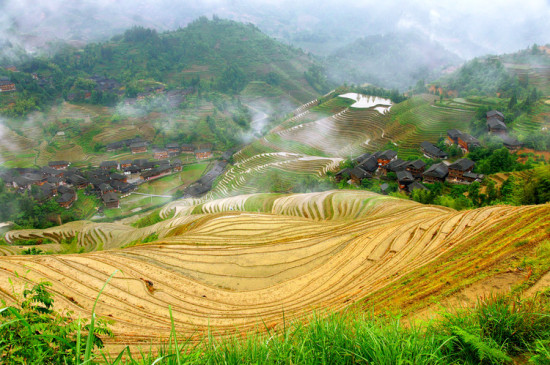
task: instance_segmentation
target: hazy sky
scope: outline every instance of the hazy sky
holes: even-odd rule
[[[543,44],[550,43],[550,0],[501,0],[497,1],[477,0],[420,0],[412,2],[398,1],[350,0],[346,1],[280,0],[205,0],[199,1],[175,0],[0,0],[0,40],[9,40],[13,43],[23,44],[28,49],[35,48],[52,39],[89,40],[104,39],[133,25],[138,24],[168,30],[183,26],[200,15],[216,14],[221,17],[254,23],[271,35],[290,40],[297,32],[326,33],[343,42],[350,42],[361,36],[398,31],[417,30],[444,44],[447,48],[466,58],[481,54],[509,52],[524,48],[535,43]]]

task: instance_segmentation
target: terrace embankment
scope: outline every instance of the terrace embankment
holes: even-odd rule
[[[430,304],[430,299],[481,279],[480,274],[514,261],[525,251],[548,243],[550,206],[497,206],[458,212],[448,208],[424,205],[362,191],[330,191],[322,193],[285,195],[257,194],[228,198],[197,205],[191,200],[175,202],[164,209],[165,221],[140,229],[121,225],[79,222],[44,231],[12,231],[10,239],[45,236],[54,240],[74,234],[82,244],[95,243],[111,250],[75,255],[20,256],[0,257],[0,298],[11,302],[13,290],[20,292],[25,285],[43,280],[52,281],[58,307],[74,311],[77,316],[89,317],[97,293],[110,275],[116,273],[99,300],[96,310],[98,315],[114,320],[113,328],[116,338],[106,340],[112,344],[148,344],[169,337],[170,325],[168,306],[172,307],[176,328],[182,336],[200,336],[210,331],[214,334],[240,333],[275,326],[318,310],[338,311],[350,307],[380,311],[405,309]],[[145,237],[154,232],[160,237],[156,242],[119,249],[139,237]]]

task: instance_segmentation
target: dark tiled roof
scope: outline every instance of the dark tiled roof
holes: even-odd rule
[[[412,161],[408,161],[407,166],[415,169],[421,169],[426,166],[426,163],[420,159],[419,159]]]
[[[57,200],[58,203],[65,203],[69,202],[74,199],[74,192],[72,193],[64,193],[59,196]]]
[[[378,157],[378,159],[389,160],[390,160],[397,156],[397,152],[390,149],[390,150],[383,151]]]
[[[445,178],[448,174],[448,166],[443,163],[439,163],[433,165],[425,171],[423,175],[426,176],[434,177],[439,178]]]
[[[435,156],[438,158],[447,158],[448,154],[437,147],[431,143],[426,141],[425,141],[421,143],[421,147],[426,153],[430,155]]]
[[[134,149],[135,148],[140,148],[147,147],[147,144],[144,142],[135,142],[130,144],[130,148]]]
[[[523,144],[515,138],[510,136],[505,136],[502,138],[504,146],[513,147],[519,147]]]
[[[345,168],[336,173],[336,176],[341,176],[346,175],[350,176],[349,175],[352,169],[348,168]]]
[[[410,172],[406,170],[396,171],[397,180],[400,182],[410,182],[414,181],[414,178]]]
[[[372,176],[371,174],[360,167],[355,167],[350,171],[350,175],[358,179],[372,178]]]
[[[199,149],[194,152],[196,153],[208,153],[213,151],[209,148],[202,148],[204,149]]]
[[[63,165],[67,165],[70,163],[67,161],[52,161],[48,163],[48,166],[56,166]]]
[[[109,192],[107,191],[113,190],[112,186],[108,184],[104,183],[102,183],[99,187],[102,193]]]
[[[378,165],[377,158],[373,156],[370,156],[359,165],[359,167],[360,167],[366,171],[372,173],[376,171],[378,167]]]
[[[495,110],[492,110],[486,113],[487,118],[495,117],[496,116],[501,116],[499,117],[504,118],[504,114],[499,111]]]
[[[448,166],[448,168],[453,170],[464,171],[468,170],[474,166],[475,162],[469,159],[465,158],[458,160],[452,164]]]
[[[448,130],[447,133],[448,136],[453,139],[456,139],[463,134],[462,133],[460,130],[454,129],[450,129],[452,130]]]
[[[353,159],[352,161],[356,163],[361,164],[370,157],[373,156],[369,153],[365,153]]]
[[[490,129],[503,130],[507,130],[507,127],[505,123],[504,123],[500,120],[493,117],[487,120],[487,125]]]
[[[389,171],[394,172],[405,170],[408,163],[407,161],[404,161],[400,159],[396,159],[387,164],[384,168]]]
[[[109,203],[118,202],[119,200],[118,196],[114,193],[112,192],[111,192],[104,194],[102,197],[103,202],[105,203]]]
[[[118,166],[118,163],[115,161],[104,161],[100,163],[100,167],[103,168],[109,168]]]
[[[419,182],[417,181],[412,182],[414,183],[409,184],[407,188],[409,192],[412,192],[414,190],[429,190],[428,188]]]
[[[464,133],[458,137],[462,140],[468,144],[469,145],[480,145],[480,144],[479,140],[468,134]]]

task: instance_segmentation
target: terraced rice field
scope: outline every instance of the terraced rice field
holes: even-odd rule
[[[219,181],[223,182],[209,198],[219,198],[232,195],[259,192],[258,188],[246,187],[251,178],[248,174],[257,174],[271,167],[276,167],[284,170],[293,165],[295,171],[317,174],[338,168],[337,164],[339,160],[356,156],[367,151],[372,152],[384,149],[388,143],[393,143],[401,158],[419,155],[419,146],[424,141],[437,142],[440,137],[445,136],[448,129],[458,128],[467,132],[469,123],[474,115],[475,103],[456,98],[451,104],[434,104],[422,95],[392,106],[389,112],[382,113],[376,110],[376,105],[366,108],[355,108],[348,106],[354,103],[355,99],[336,97],[320,105],[297,110],[298,114],[290,118],[261,139],[256,141],[237,152],[233,157],[237,164]],[[292,164],[287,161],[290,155],[294,156]]]
[[[100,299],[96,310],[99,315],[114,320],[115,339],[107,339],[108,344],[150,344],[168,338],[170,330],[168,306],[172,306],[176,328],[182,336],[203,335],[207,330],[214,334],[242,333],[258,328],[273,327],[308,314],[313,309],[343,309],[459,247],[491,246],[494,253],[500,249],[500,243],[490,241],[495,236],[484,234],[510,228],[511,222],[522,225],[520,233],[536,235],[548,228],[549,206],[501,207],[497,206],[458,212],[448,208],[422,205],[417,203],[360,191],[333,191],[322,193],[287,195],[249,195],[223,199],[198,205],[193,201],[178,201],[165,208],[164,215],[172,217],[152,226],[139,229],[122,225],[79,222],[44,231],[11,232],[9,238],[44,236],[54,238],[76,235],[81,244],[111,250],[77,255],[23,256],[0,257],[0,298],[11,302],[9,278],[17,291],[25,285],[45,279],[52,282],[57,306],[75,311],[76,315],[89,316],[94,299],[102,285],[113,272],[117,272]],[[146,237],[151,232],[159,232],[159,239],[155,243],[119,249],[133,239]],[[256,213],[245,212],[253,204]],[[257,198],[270,204],[257,205]]]
[[[276,169],[283,173],[297,173],[305,175],[313,175],[320,176],[325,174],[329,170],[333,170],[337,169],[342,159],[338,158],[329,158],[284,152],[278,152],[274,153],[262,153],[256,154],[249,158],[240,160],[233,165],[230,169],[223,174],[214,188],[203,199],[203,201],[233,195],[259,192],[263,187],[250,184],[251,180],[265,172],[272,169]]]
[[[413,99],[395,106],[392,110],[392,120],[398,123],[391,126],[388,131],[396,141],[399,141],[399,153],[405,157],[413,153],[418,153],[420,142],[427,141],[434,143],[441,137],[445,137],[447,130],[456,128],[467,131],[470,120],[473,118],[474,114],[473,110],[464,109],[447,107],[431,104],[417,99]]]

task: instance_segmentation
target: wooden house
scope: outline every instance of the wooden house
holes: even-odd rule
[[[431,143],[426,141],[423,141],[420,146],[421,150],[425,157],[432,159],[439,159],[444,160],[448,158],[448,154],[437,147]]]
[[[365,153],[357,157],[352,159],[352,162],[357,164],[359,165],[365,161],[373,155],[369,153]]]
[[[486,124],[488,133],[499,135],[503,135],[507,134],[507,127],[505,123],[499,119],[498,119],[494,117],[488,119]]]
[[[71,162],[65,161],[52,161],[48,163],[49,168],[50,167],[58,170],[62,169],[66,169],[69,167],[70,163]]]
[[[396,172],[397,179],[399,187],[402,190],[407,190],[407,186],[412,183],[415,182],[415,178],[413,176],[409,171],[405,170],[401,170]]]
[[[213,156],[212,150],[207,148],[203,148],[205,149],[199,149],[195,151],[195,157],[199,160],[206,159],[214,157]]]
[[[165,146],[168,153],[170,157],[176,156],[179,155],[181,150],[179,144],[175,143],[170,143]]]
[[[517,151],[522,147],[522,143],[515,138],[510,136],[505,136],[503,137],[502,138],[504,147],[513,152]]]
[[[449,172],[448,166],[443,163],[439,163],[433,165],[429,168],[423,173],[423,178],[425,182],[431,183],[440,182],[444,182],[447,177]]]
[[[429,191],[429,190],[426,186],[421,183],[417,181],[414,181],[414,182],[408,185],[407,188],[408,192],[411,193],[415,190],[422,190]]]
[[[483,174],[479,174],[471,172],[464,172],[462,178],[463,179],[462,181],[471,183],[472,182],[476,181],[481,182],[484,178],[485,177]]]
[[[116,161],[104,161],[100,163],[100,167],[102,170],[109,171],[113,169],[116,170],[119,168],[118,162]]]
[[[41,186],[47,183],[47,176],[45,176],[41,173],[37,172],[34,172],[30,173],[26,173],[22,176],[32,185]]]
[[[405,170],[408,163],[407,161],[403,161],[402,159],[398,158],[397,158],[382,166],[381,169],[383,175],[387,175],[390,172],[396,173],[399,171]]]
[[[65,186],[61,185],[61,186],[57,188],[57,189],[59,196],[57,199],[58,204],[62,207],[66,208],[70,208],[77,198],[77,195],[74,189],[69,188]]]
[[[471,172],[475,166],[475,162],[466,158],[464,158],[459,160],[448,166],[448,179],[458,181],[464,181],[463,175],[467,172]]]
[[[377,157],[373,155],[371,155],[371,156],[361,160],[359,160],[360,162],[358,166],[360,167],[364,170],[371,174],[374,174],[377,170],[379,166],[378,163]]]
[[[474,137],[466,133],[464,133],[456,129],[452,129],[447,131],[447,143],[452,144],[456,144],[465,152],[470,152],[474,148],[478,147],[482,144]]]
[[[119,199],[117,195],[113,192],[108,192],[101,197],[104,204],[106,208],[110,209],[114,209],[119,208]]]
[[[466,152],[471,152],[473,149],[481,146],[481,143],[474,137],[468,134],[464,133],[459,137],[458,142],[459,140],[459,146]]]
[[[63,177],[66,171],[64,170],[60,170],[47,166],[45,166],[41,168],[41,170],[42,174],[47,177],[49,176],[58,177],[60,178]]]
[[[357,184],[360,184],[362,179],[368,179],[373,178],[371,174],[360,167],[356,167],[352,169],[351,169],[349,173],[352,181]]]
[[[130,167],[131,165],[132,167],[132,161],[130,160],[121,160],[119,164],[121,169],[125,169]]]
[[[193,154],[195,151],[195,147],[191,144],[182,144],[181,149],[180,149],[182,153],[189,154]]]
[[[110,152],[120,150],[127,146],[125,144],[123,141],[116,141],[118,142],[113,142],[106,145],[106,151]]]
[[[156,149],[153,151],[153,155],[154,159],[158,160],[167,159],[169,156],[169,151],[166,149]]]
[[[350,177],[350,173],[352,169],[348,168],[344,168],[335,174],[335,179],[338,183],[339,182],[345,179],[346,181],[349,180]]]
[[[500,111],[494,110],[492,110],[486,113],[486,119],[488,120],[494,118],[501,121],[502,122],[504,122],[504,115]]]
[[[143,172],[140,177],[142,180],[149,181],[160,177],[165,176],[171,173],[171,168],[169,165],[165,167],[158,167],[153,169],[149,171]]]
[[[147,144],[144,142],[135,142],[137,143],[133,143],[130,145],[130,149],[132,153],[132,154],[145,153],[147,152]]]
[[[175,159],[171,161],[171,166],[174,172],[178,172],[182,171],[182,161],[179,159]]]
[[[105,183],[101,183],[103,184],[100,184],[99,189],[101,193],[101,195],[104,195],[110,192],[114,192],[114,188],[109,184]]]
[[[110,179],[113,181],[121,181],[125,183],[126,183],[128,179],[125,175],[117,173],[114,173],[110,174]]]
[[[377,158],[378,164],[379,166],[383,166],[389,163],[393,160],[397,158],[397,152],[392,150],[386,150],[379,154]]]
[[[87,179],[80,175],[74,174],[70,174],[66,179],[67,184],[71,185],[77,188],[78,189],[82,189],[87,187],[89,183]]]
[[[451,145],[454,144],[458,145],[458,137],[463,133],[459,130],[455,129],[452,129],[447,131],[447,138],[446,143]]]
[[[426,164],[425,162],[419,159],[412,161],[407,161],[406,168],[406,170],[410,172],[415,178],[420,179],[425,170]]]
[[[9,78],[5,77],[0,77],[0,92],[9,92],[16,91],[16,87],[15,85]]]

